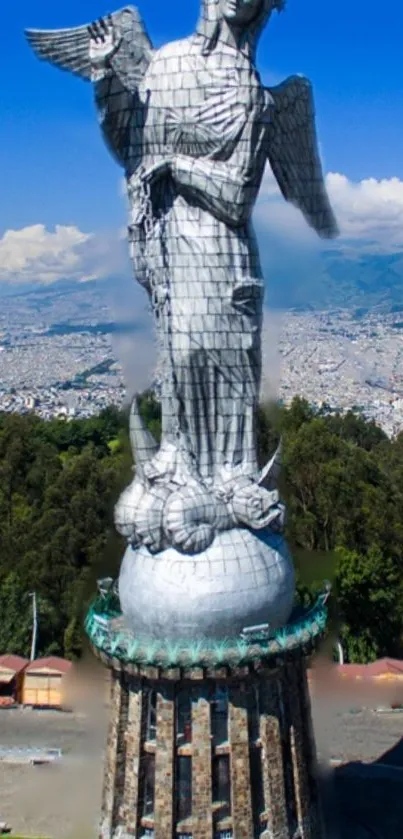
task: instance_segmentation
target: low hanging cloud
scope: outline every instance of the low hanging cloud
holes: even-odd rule
[[[22,284],[50,284],[60,280],[75,280],[81,282],[108,276],[121,270],[125,261],[125,252],[123,243],[118,234],[95,234],[82,232],[77,227],[57,225],[53,230],[48,230],[42,223],[17,230],[7,230],[0,240],[0,282]]]
[[[337,243],[332,242],[330,246],[344,248],[347,244],[359,250],[371,248],[378,252],[403,252],[403,181],[396,177],[385,179],[366,178],[358,182],[350,181],[345,175],[338,173],[328,173],[326,177],[327,191],[340,228],[340,237]],[[260,232],[270,231],[302,245],[316,245],[317,250],[325,248],[326,244],[318,240],[315,232],[308,227],[300,212],[292,205],[284,201],[271,170],[267,166],[256,210],[255,216]]]
[[[365,179],[355,183],[348,180],[346,176],[335,173],[329,173],[326,180],[329,195],[340,222],[341,233],[344,238],[358,241],[370,240],[382,247],[391,251],[403,251],[403,181],[396,177],[378,180],[374,178]]]
[[[262,250],[265,246],[265,235],[270,234],[271,244],[276,237],[294,246],[294,250],[308,247],[318,252],[329,247],[348,253],[370,251],[378,253],[403,253],[403,182],[396,177],[378,180],[372,177],[355,183],[340,173],[328,173],[326,177],[327,190],[339,224],[341,235],[339,239],[328,244],[323,242],[308,226],[299,211],[283,199],[269,167],[267,167],[255,212],[255,219]],[[122,231],[91,233],[81,231],[75,226],[56,225],[52,231],[40,223],[18,230],[7,230],[0,239],[0,283],[17,284],[50,284],[61,280],[86,281],[129,273],[127,248]]]

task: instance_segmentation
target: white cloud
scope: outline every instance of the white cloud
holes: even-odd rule
[[[27,284],[32,283],[49,284],[62,279],[81,281],[121,274],[129,274],[126,230],[112,233],[86,233],[74,226],[57,225],[50,231],[41,223],[18,230],[7,230],[0,240],[0,282]],[[329,173],[326,178],[327,189],[341,230],[341,238],[329,246],[344,252],[360,252],[364,250],[390,253],[403,251],[403,182],[397,177],[379,180],[372,177],[355,183],[341,173]],[[299,211],[283,199],[269,167],[267,167],[255,213],[261,248],[265,248],[265,235],[293,241],[296,246],[319,253],[326,245],[308,226]]]
[[[396,177],[378,180],[374,178],[364,179],[358,182],[351,181],[345,175],[338,173],[328,173],[326,177],[327,190],[340,228],[340,248],[347,241],[356,247],[366,247],[369,241],[374,248],[391,252],[403,250],[403,182]],[[303,244],[313,244],[317,241],[317,249],[323,248],[323,241],[317,239],[316,234],[308,227],[301,214],[296,208],[283,200],[271,170],[267,167],[255,213],[255,217],[260,230],[285,235]],[[331,247],[335,248],[335,243],[331,242]]]
[[[350,182],[346,176],[336,173],[329,173],[326,180],[329,194],[336,212],[338,216],[342,235],[350,239],[370,239],[393,250],[403,250],[403,182],[396,177],[379,180],[372,178],[365,179],[359,182]]]
[[[0,282],[25,284],[30,283],[49,284],[61,279],[83,281],[107,276],[116,271],[121,270],[124,262],[124,250],[118,235],[84,233],[74,226],[66,226],[56,225],[54,230],[47,230],[43,224],[37,224],[17,230],[7,230],[0,240]]]

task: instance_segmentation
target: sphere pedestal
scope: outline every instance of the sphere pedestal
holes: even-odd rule
[[[160,664],[167,653],[163,641],[158,648],[153,641],[148,648],[139,645],[129,654],[129,639],[119,619],[98,607],[91,610],[87,619],[87,630],[96,653],[112,670],[112,693],[103,792],[101,838],[131,836],[135,839],[173,839],[324,839],[316,773],[316,762],[306,670],[306,658],[325,625],[326,611],[323,597],[308,614],[296,614],[296,620],[267,641],[256,641],[242,649],[236,638],[223,654],[223,648],[198,648],[198,661],[192,648],[177,648],[170,666]]]
[[[146,547],[127,548],[120,571],[119,592],[121,607],[127,623],[135,634],[157,638],[169,638],[198,639],[202,637],[227,638],[239,635],[245,627],[267,624],[273,629],[286,624],[292,610],[295,590],[295,577],[293,565],[284,537],[267,531],[253,532],[247,529],[236,528],[217,534],[210,547],[195,556],[188,556],[170,548],[156,555],[151,555]]]

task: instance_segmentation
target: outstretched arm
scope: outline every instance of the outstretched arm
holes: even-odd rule
[[[149,64],[153,48],[136,7],[129,7],[117,15],[109,15],[94,22],[87,27],[90,39],[89,50],[93,81],[97,82],[109,76],[114,75],[118,77],[121,87],[131,94],[135,93],[142,78]]]

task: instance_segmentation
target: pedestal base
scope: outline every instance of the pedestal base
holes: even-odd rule
[[[119,582],[119,595],[122,611],[128,625],[136,637],[144,635],[158,639],[237,638],[246,626],[269,624],[271,631],[286,624],[292,609],[295,591],[295,576],[292,561],[283,536],[266,531],[253,532],[247,529],[235,528],[217,534],[211,546],[198,555],[188,556],[170,548],[154,556],[144,546],[136,549],[128,547],[121,568]]]
[[[160,670],[154,680],[130,675],[124,670],[113,672],[113,681],[102,810],[102,838],[130,836],[134,839],[145,837],[156,839],[293,839],[324,839],[319,803],[305,659],[298,650],[264,667],[245,666],[243,676],[232,674],[230,668],[223,668],[220,678],[209,679],[203,670],[193,671],[186,680]]]

